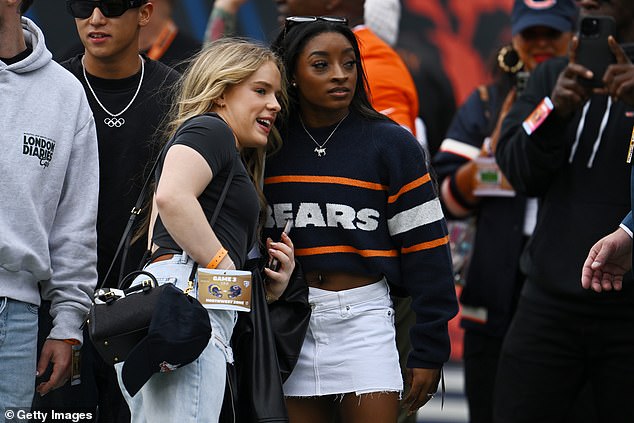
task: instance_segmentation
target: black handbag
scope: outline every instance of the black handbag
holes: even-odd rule
[[[262,268],[266,260],[262,259],[255,259],[247,262],[244,269],[252,271],[252,309],[250,313],[239,313],[238,320],[233,330],[232,343],[235,365],[227,365],[227,384],[220,422],[257,423],[284,423],[289,422],[283,393],[282,384],[288,377],[297,361],[310,319],[311,308],[308,302],[308,288],[305,282],[301,268],[297,262],[287,288],[281,298],[269,305],[266,301]]]
[[[139,341],[147,335],[149,326],[157,300],[161,295],[162,288],[151,273],[140,270],[132,272],[121,279],[116,289],[105,289],[101,287],[107,279],[122,248],[125,256],[130,242],[132,228],[135,220],[141,211],[147,188],[160,159],[166,152],[176,135],[164,147],[161,155],[155,162],[135,204],[108,271],[101,284],[96,290],[86,322],[88,329],[89,336],[96,350],[106,363],[113,365],[126,359],[129,353]],[[219,213],[229,188],[235,169],[235,163],[232,162],[229,174],[210,220],[210,226],[214,223]],[[146,275],[148,279],[139,284],[129,288],[127,287],[138,275]],[[191,306],[202,307],[196,300]],[[141,290],[142,294],[136,292]]]
[[[142,271],[134,271],[122,278],[117,285],[117,289],[102,288],[111,272],[122,249],[124,250],[121,269],[125,268],[124,264],[131,238],[131,230],[137,217],[141,212],[146,191],[158,162],[157,158],[142,188],[139,196],[132,210],[125,229],[106,275],[96,288],[86,321],[89,337],[95,349],[104,361],[111,365],[124,361],[137,343],[146,336],[156,302],[160,296],[161,289],[158,284],[155,277],[148,272]],[[128,287],[139,274],[149,277],[141,283],[132,287]],[[141,296],[134,293],[141,290]]]
[[[98,290],[95,295],[95,300],[100,300],[100,302],[93,301],[86,323],[91,340],[96,350],[106,363],[113,365],[126,359],[128,354],[137,343],[146,336],[155,305],[160,297],[162,289],[152,274],[144,271],[135,271],[126,276],[122,282],[124,284],[140,275],[146,275],[147,279],[136,285],[123,290],[124,297],[117,295],[115,290]]]

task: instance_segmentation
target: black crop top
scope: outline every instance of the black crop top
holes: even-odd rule
[[[208,221],[212,216],[232,165],[236,166],[235,172],[219,215],[212,228],[217,237],[228,252],[237,269],[241,268],[246,260],[247,253],[254,243],[259,214],[259,203],[255,188],[243,164],[236,146],[234,134],[228,125],[214,112],[189,119],[179,130],[172,144],[185,145],[195,150],[205,159],[212,171],[213,178],[198,199]],[[175,249],[181,249],[166,230],[159,215],[155,223],[153,234],[153,242],[160,247]],[[158,183],[166,154],[162,155],[157,171],[156,178]]]

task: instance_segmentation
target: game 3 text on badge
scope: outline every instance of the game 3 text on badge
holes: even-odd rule
[[[236,282],[237,280],[237,278],[232,276],[212,276],[212,280],[215,281],[219,282],[221,281],[232,282]]]

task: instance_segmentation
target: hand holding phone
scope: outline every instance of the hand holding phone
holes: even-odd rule
[[[271,257],[268,262],[267,267],[274,271],[278,271],[280,266],[280,264],[278,260],[272,257]],[[290,232],[292,227],[292,223],[293,223],[292,219],[287,219],[286,222],[283,232],[284,233],[288,235]]]
[[[581,19],[578,37],[578,44],[575,54],[575,62],[582,65],[593,73],[593,78],[589,80],[582,78],[579,79],[582,84],[595,88],[603,87],[603,77],[607,69],[610,64],[616,63],[616,59],[608,43],[608,36],[616,37],[616,27],[615,20],[609,16],[586,16]]]

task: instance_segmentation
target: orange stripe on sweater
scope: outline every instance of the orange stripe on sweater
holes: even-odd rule
[[[397,193],[393,195],[388,197],[388,203],[393,203],[398,200],[398,198],[402,195],[431,181],[430,173],[426,173],[426,174],[419,178],[407,184],[400,189]]]
[[[401,249],[401,253],[406,254],[434,248],[449,243],[449,237],[445,235],[445,237],[434,240],[413,245],[409,247],[403,248]]]
[[[329,246],[295,249],[295,256],[304,256],[324,254],[345,253],[352,253],[360,255],[364,257],[397,257],[399,253],[397,250],[360,250],[350,246],[342,245],[337,246]]]
[[[288,175],[286,176],[269,177],[264,180],[264,184],[289,183],[308,183],[331,184],[336,184],[352,186],[374,190],[387,191],[389,187],[383,185],[350,178],[340,177],[315,176],[295,175]]]

